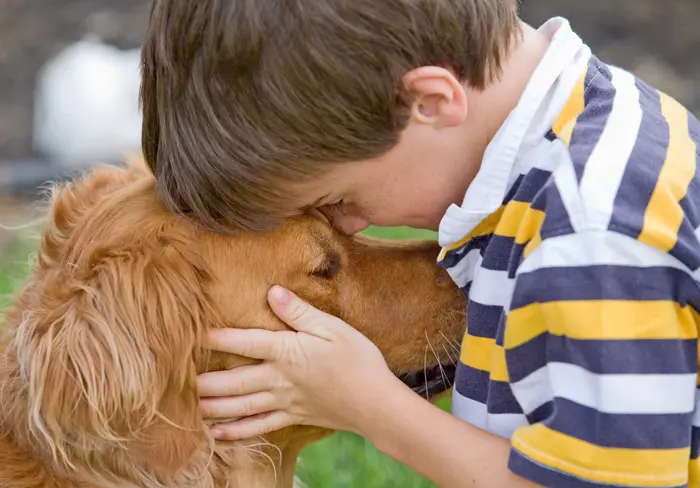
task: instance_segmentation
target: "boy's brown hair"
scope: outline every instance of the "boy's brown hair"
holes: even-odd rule
[[[500,74],[500,65],[519,30],[517,0],[154,0],[142,55],[143,150],[146,159],[157,178],[160,196],[171,210],[190,213],[206,225],[221,230],[261,230],[299,209],[298,185],[326,171],[332,164],[376,158],[393,147],[408,120],[410,95],[401,90],[401,79],[410,69],[435,64],[451,69],[459,79],[480,90]]]

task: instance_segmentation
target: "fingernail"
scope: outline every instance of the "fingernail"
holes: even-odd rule
[[[218,438],[222,437],[224,433],[223,430],[217,427],[212,427],[211,431],[212,435],[216,438]]]
[[[275,301],[278,305],[286,305],[291,299],[291,293],[281,286],[276,285],[271,288],[270,295],[271,300]]]

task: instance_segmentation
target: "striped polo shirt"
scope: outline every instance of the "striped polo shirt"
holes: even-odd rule
[[[600,62],[563,19],[555,17],[539,28],[552,42],[517,105],[487,149],[481,166],[461,205],[451,205],[440,224],[439,237],[443,249],[439,259],[468,299],[467,324],[453,394],[453,412],[457,417],[512,441],[509,469],[525,478],[548,487],[700,487],[700,410],[698,402],[698,329],[700,300],[700,174],[695,174],[700,158],[700,122],[678,103],[624,70]]]

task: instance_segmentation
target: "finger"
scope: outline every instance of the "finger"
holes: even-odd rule
[[[272,392],[266,391],[249,395],[237,396],[221,398],[204,398],[200,400],[200,410],[204,418],[209,419],[236,418],[249,417],[277,410],[286,406]]]
[[[280,344],[285,340],[285,334],[277,334],[271,331],[259,329],[247,329],[224,328],[220,329],[211,329],[205,337],[204,347],[208,349],[239,355],[255,359],[268,360],[272,361],[278,359],[279,355],[277,354],[280,349]]]
[[[270,390],[274,387],[278,378],[274,369],[267,363],[242,366],[230,370],[216,371],[204,373],[198,376],[197,381],[198,392],[200,397],[222,397],[238,395],[245,395]]]
[[[273,286],[269,291],[268,296],[268,300],[273,311],[279,318],[295,330],[313,335],[328,340],[333,339],[333,330],[328,327],[329,323],[342,322],[337,318],[320,311],[301,299],[289,290],[279,286]]]
[[[212,429],[212,433],[217,439],[226,440],[240,440],[260,436],[294,425],[294,421],[288,413],[284,411],[275,411],[245,418],[232,422],[217,424]]]

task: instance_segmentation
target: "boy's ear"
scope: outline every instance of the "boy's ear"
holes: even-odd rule
[[[450,70],[435,66],[426,66],[410,70],[402,79],[404,90],[408,95],[411,106],[411,119],[418,123],[431,125],[439,127],[452,127],[460,125],[466,120],[468,109],[466,90]]]

